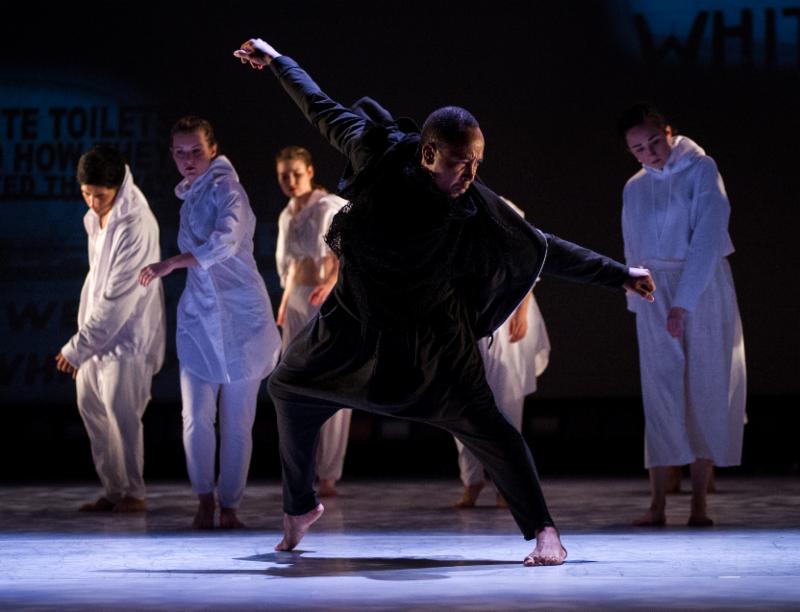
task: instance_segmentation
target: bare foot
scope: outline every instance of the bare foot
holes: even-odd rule
[[[223,529],[242,529],[247,527],[239,520],[235,508],[220,508],[220,515],[219,526]]]
[[[214,529],[214,523],[215,502],[213,493],[198,495],[199,505],[192,524],[192,529]]]
[[[508,503],[504,497],[500,492],[496,493],[496,507],[499,508],[508,508]]]
[[[335,487],[335,480],[331,479],[321,479],[319,483],[319,488],[317,494],[321,497],[333,497],[338,495],[338,492]]]
[[[639,527],[660,527],[666,525],[666,518],[664,512],[651,509],[647,511],[640,517],[632,521],[632,526]]]
[[[113,506],[113,512],[118,513],[130,513],[145,512],[147,509],[147,505],[146,500],[129,496],[125,496]]]
[[[78,511],[85,512],[109,512],[113,510],[115,504],[106,498],[105,497],[101,497],[93,502],[89,502],[80,506]]]
[[[537,544],[533,551],[522,561],[525,566],[544,566],[559,565],[563,564],[567,557],[567,551],[561,543],[559,533],[555,527],[545,527],[536,534]]]
[[[324,507],[320,502],[313,510],[301,515],[294,516],[284,513],[283,519],[284,537],[275,547],[275,551],[291,551],[298,545],[312,524],[318,520],[322,515],[324,511]]]
[[[466,485],[460,497],[454,505],[455,508],[470,508],[474,507],[482,489],[485,486],[485,482],[481,481],[480,483],[471,485]]]
[[[687,525],[691,527],[710,527],[714,525],[713,520],[704,513],[702,514],[694,514],[693,512],[688,520]]]

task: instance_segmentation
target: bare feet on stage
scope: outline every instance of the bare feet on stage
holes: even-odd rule
[[[125,496],[118,502],[114,506],[112,511],[116,513],[130,513],[145,512],[147,509],[147,504],[145,500],[129,496]]]
[[[479,483],[471,485],[465,485],[462,493],[460,497],[454,505],[455,508],[470,508],[474,507],[482,489],[486,485],[483,481]]]
[[[213,491],[212,493],[202,494],[198,494],[199,505],[192,524],[192,528],[202,530],[209,529],[213,529],[214,525],[215,502]]]
[[[692,527],[710,527],[714,525],[713,520],[708,516],[706,507],[705,496],[700,499],[692,498],[690,516],[686,525]]]
[[[559,565],[563,564],[567,557],[567,551],[561,543],[558,531],[555,527],[545,527],[536,534],[537,544],[533,551],[522,561],[525,566],[546,566]]]
[[[93,502],[89,502],[80,506],[78,511],[85,512],[111,512],[114,508],[115,504],[106,498],[105,497],[101,497]]]
[[[220,514],[219,527],[223,529],[241,529],[246,528],[245,524],[238,518],[235,508],[220,508]]]
[[[706,515],[696,515],[692,514],[688,520],[687,525],[691,527],[710,527],[714,525],[714,523],[712,519]]]
[[[318,520],[322,515],[324,511],[324,507],[320,502],[313,510],[301,515],[294,516],[284,513],[283,521],[284,535],[283,539],[275,546],[275,551],[291,551],[298,545],[312,524]]]
[[[320,479],[319,483],[319,487],[317,492],[318,496],[323,497],[333,497],[338,495],[338,491],[335,487],[335,480],[331,479]]]
[[[665,513],[663,508],[659,510],[657,509],[651,508],[640,517],[632,521],[632,526],[639,527],[660,527],[666,525],[666,520]]]

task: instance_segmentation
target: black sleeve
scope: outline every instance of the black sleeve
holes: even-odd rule
[[[306,117],[332,145],[346,156],[356,171],[366,166],[372,156],[379,153],[371,150],[364,138],[365,134],[374,126],[372,121],[331,99],[295,61],[288,57],[282,55],[271,62],[270,66],[284,88]]]
[[[617,288],[621,287],[628,277],[628,267],[612,259],[570,242],[551,234],[545,234],[547,241],[547,254],[542,271],[543,275],[556,277],[580,283],[598,285]]]

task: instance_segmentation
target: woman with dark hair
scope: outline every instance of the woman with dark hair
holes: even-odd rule
[[[636,313],[645,419],[646,466],[650,475],[652,499],[649,510],[633,524],[639,526],[660,526],[666,523],[665,504],[669,467],[690,464],[692,483],[690,526],[712,526],[706,507],[706,493],[713,466],[731,466],[740,464],[746,394],[746,377],[742,329],[728,257],[734,250],[728,231],[730,205],[715,161],[690,139],[674,135],[671,126],[652,106],[641,104],[629,108],[620,118],[619,131],[632,155],[643,165],[624,187],[622,222],[627,264],[647,266],[659,288],[660,300],[646,304],[636,298],[629,301],[629,309]]]
[[[253,238],[256,221],[247,196],[230,161],[219,153],[211,123],[190,115],[179,120],[171,130],[171,154],[183,178],[174,191],[182,201],[178,242],[180,255],[142,268],[139,281],[144,285],[179,268],[187,268],[186,286],[178,305],[177,340],[183,408],[184,442],[188,470],[193,489],[198,494],[199,506],[192,526],[199,529],[214,528],[215,503],[214,492],[216,487],[220,509],[219,527],[242,528],[236,512],[244,492],[252,449],[252,431],[260,382],[272,371],[277,361],[280,341],[266,289],[253,256]],[[215,488],[216,418],[218,407],[220,440],[219,477]]]
[[[328,193],[314,182],[314,169],[310,153],[302,147],[290,146],[281,150],[276,157],[276,169],[278,182],[282,191],[290,200],[279,216],[276,261],[283,292],[276,323],[282,327],[282,344],[285,351],[291,341],[315,316],[335,285],[338,275],[338,259],[325,242],[324,238],[333,217],[347,202],[341,198]],[[341,478],[349,431],[352,409],[343,408],[330,417],[321,428],[316,454],[317,478],[319,482],[318,494],[324,497],[336,495],[335,483]]]
[[[148,261],[160,258],[159,227],[145,197],[135,184],[130,170],[119,151],[107,145],[96,145],[82,155],[78,163],[77,178],[84,199],[89,208],[83,220],[88,239],[89,271],[81,293],[77,331],[56,357],[57,368],[76,377],[77,402],[90,442],[95,467],[104,489],[103,496],[80,507],[82,511],[142,512],[146,510],[146,494],[143,476],[143,430],[142,417],[150,398],[152,376],[160,369],[164,356],[166,328],[163,291],[160,281],[145,289],[136,283],[136,272]]]

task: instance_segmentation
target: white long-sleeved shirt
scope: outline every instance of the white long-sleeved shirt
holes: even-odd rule
[[[186,286],[179,302],[177,324],[177,349],[181,366],[199,378],[210,382],[227,383],[240,380],[265,378],[277,363],[280,346],[280,339],[263,279],[259,273],[253,255],[253,238],[256,220],[247,196],[232,165],[226,157],[220,156],[213,160],[207,171],[189,186],[185,180],[178,184],[174,192],[182,201],[178,242],[180,252],[191,252],[200,265],[187,269]]]
[[[712,158],[706,155],[702,148],[686,137],[678,136],[674,140],[670,155],[663,169],[659,170],[645,166],[626,183],[623,193],[622,229],[625,242],[625,257],[628,265],[657,268],[664,263],[682,268],[681,279],[672,304],[690,311],[694,310],[720,259],[735,251],[728,232],[730,206],[722,179]],[[641,304],[635,298],[629,301],[629,306],[633,311]]]
[[[78,318],[78,331],[60,351],[73,366],[78,367],[89,359],[113,359],[135,354],[144,357],[157,372],[163,363],[166,329],[163,288],[158,278],[145,289],[138,283],[138,272],[145,266],[160,260],[159,227],[144,196],[134,183],[130,170],[126,165],[125,177],[119,189],[105,227],[101,230],[98,216],[90,209],[84,217],[84,225],[87,233],[90,270],[82,288]]]

